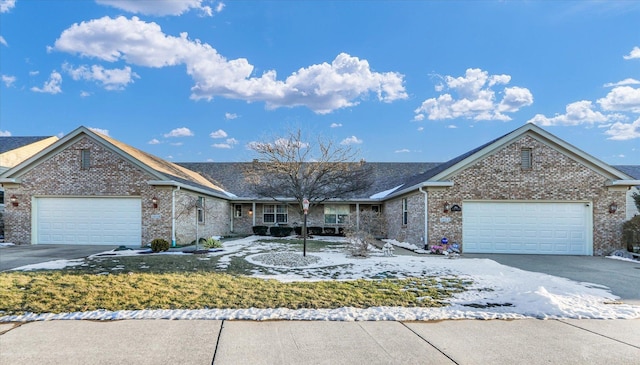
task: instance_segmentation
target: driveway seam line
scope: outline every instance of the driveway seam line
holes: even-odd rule
[[[216,343],[212,360],[211,365],[215,364],[215,359],[218,352],[219,345],[220,343],[220,339],[222,335],[222,331],[224,327],[225,323],[225,320],[222,320]]]
[[[628,345],[629,346],[640,349],[640,346],[635,345],[613,338],[585,328],[566,322],[563,320],[559,320],[559,323],[560,322],[578,329],[606,338],[622,344]]]
[[[403,326],[413,333],[418,337],[428,344],[454,363],[454,364],[459,365],[461,365],[460,364],[447,354],[428,340],[408,326],[403,322],[400,322]]]

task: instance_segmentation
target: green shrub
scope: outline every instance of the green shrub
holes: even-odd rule
[[[207,238],[203,244],[204,247],[208,249],[218,248],[222,248],[222,242],[212,237],[211,238]]]
[[[153,252],[157,252],[168,251],[170,246],[169,242],[163,239],[157,238],[151,242],[151,248]]]
[[[626,246],[627,250],[633,252],[635,247],[640,247],[640,215],[638,215],[623,223],[622,230],[623,228],[622,236],[623,242]]]
[[[253,233],[257,235],[264,236],[266,236],[268,231],[268,227],[266,226],[253,226]]]
[[[323,229],[322,227],[318,227],[314,226],[315,227],[308,227],[308,234],[311,235],[322,235]]]
[[[292,233],[293,229],[292,227],[280,226],[272,226],[269,231],[272,236],[277,237],[284,237],[288,236]]]

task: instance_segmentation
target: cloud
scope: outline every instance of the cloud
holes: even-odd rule
[[[89,92],[85,91],[81,91],[80,94],[81,97],[86,98],[84,97],[88,97],[92,94]]]
[[[0,44],[1,44],[8,47],[8,43],[7,42],[3,36],[0,36]]]
[[[148,144],[153,145],[161,144],[161,142],[157,139],[153,138],[155,139],[150,140],[148,143]]]
[[[358,144],[362,144],[363,142],[360,138],[359,140],[356,136],[352,136],[347,138],[346,138],[339,143],[342,145],[347,145]]]
[[[61,86],[62,78],[61,74],[56,71],[52,71],[50,75],[49,80],[45,82],[42,88],[34,87],[31,88],[31,91],[43,93],[56,94],[62,92]]]
[[[592,101],[584,100],[572,103],[566,106],[565,113],[549,118],[539,113],[527,122],[534,123],[541,126],[554,126],[558,125],[567,126],[575,126],[585,124],[591,125],[601,123],[610,122],[614,120],[622,118],[622,116],[618,114],[607,115],[595,110]]]
[[[0,130],[0,137],[8,137],[12,135],[11,132],[7,131],[4,131]]]
[[[640,85],[640,80],[638,80],[631,78],[627,78],[623,80],[615,83],[609,83],[602,85],[605,87],[628,86],[626,85]]]
[[[170,145],[175,146],[181,146],[185,143],[181,142],[173,142],[171,143],[170,144]]]
[[[354,106],[373,93],[379,101],[388,103],[408,97],[404,87],[404,76],[396,72],[374,73],[367,61],[342,53],[332,61],[301,68],[282,80],[277,80],[276,70],[269,70],[258,76],[253,75],[254,67],[244,58],[228,60],[208,44],[189,39],[187,33],[181,33],[179,37],[166,35],[156,23],[142,21],[136,17],[129,19],[122,17],[114,18],[106,17],[76,24],[63,31],[55,43],[54,49],[60,51],[112,62],[122,60],[133,65],[157,68],[180,65],[185,65],[188,74],[195,82],[191,90],[191,98],[196,100],[203,99],[210,100],[216,97],[266,103],[268,109],[287,107],[304,106],[319,114],[326,114],[338,109]]]
[[[216,139],[222,138],[226,138],[228,135],[224,130],[220,129],[216,131],[210,133],[210,137]]]
[[[222,149],[229,149],[233,148],[233,146],[238,144],[239,142],[234,138],[230,138],[226,140],[225,143],[221,143],[213,144],[212,147]]]
[[[332,123],[330,126],[330,128],[338,128],[344,126],[340,123]]]
[[[498,93],[503,95],[501,100],[496,103],[496,92],[492,88],[507,84],[512,80],[510,75],[489,75],[487,71],[471,68],[466,70],[465,75],[460,77],[444,76],[439,76],[443,82],[436,85],[435,89],[438,93],[449,89],[455,96],[450,93],[444,93],[435,98],[430,98],[424,101],[415,111],[414,121],[421,121],[426,117],[430,120],[440,120],[461,118],[477,120],[496,120],[509,121],[510,117],[504,114],[517,112],[520,108],[531,105],[533,101],[533,95],[528,89],[520,87],[506,87]]]
[[[612,126],[604,133],[609,136],[608,139],[613,140],[628,140],[633,139],[640,138],[640,118],[631,123],[616,122]]]
[[[97,3],[113,7],[132,13],[159,16],[172,15],[177,16],[187,12],[193,9],[200,10],[204,16],[212,16],[214,11],[211,7],[203,5],[204,0],[157,0],[151,1],[129,0],[96,0]],[[215,10],[215,12],[220,12],[225,4],[219,3]]]
[[[231,113],[227,112],[226,114],[225,112],[225,119],[229,120],[233,120],[238,118],[238,115],[235,113]]]
[[[109,136],[109,130],[100,128],[88,127],[88,129],[106,136]]]
[[[13,83],[18,79],[14,76],[4,75],[4,73],[1,77],[2,82],[7,86],[5,87],[9,87],[13,86]]]
[[[635,59],[640,59],[640,47],[636,46],[630,51],[629,55],[626,55],[622,57],[626,60]]]
[[[166,138],[181,137],[185,137],[194,136],[194,134],[190,129],[185,127],[180,128],[173,129],[170,133],[164,134],[165,139]]]
[[[409,153],[410,151],[411,150],[404,148],[406,149],[395,150],[394,153]]]
[[[596,100],[603,110],[614,111],[628,111],[636,113],[640,113],[640,88],[636,89],[629,86],[620,86],[614,88],[603,98]]]
[[[422,127],[418,127],[417,130],[417,131],[421,132],[424,131],[424,127],[420,126]]]
[[[123,90],[129,83],[133,83],[133,78],[140,78],[136,73],[132,72],[130,67],[126,66],[122,69],[106,69],[99,65],[94,65],[90,67],[83,65],[76,68],[66,63],[63,65],[63,69],[75,80],[80,80],[95,81],[99,83],[107,90]]]
[[[3,13],[8,12],[13,8],[15,7],[16,0],[0,0],[0,13]]]
[[[39,75],[40,72],[36,70],[34,71],[29,71],[29,75],[31,76],[35,76]]]

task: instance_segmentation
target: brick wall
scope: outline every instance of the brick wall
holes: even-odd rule
[[[230,205],[228,201],[221,199],[210,197],[204,197],[204,223],[197,223],[196,229],[196,211],[195,202],[201,195],[183,190],[179,190],[176,194],[176,244],[188,244],[196,241],[196,233],[199,238],[206,238],[214,236],[227,236],[230,232]]]
[[[450,188],[428,188],[429,244],[437,244],[444,235],[451,241],[462,241],[462,212],[443,213],[444,202],[448,202],[450,206],[457,204],[464,210],[463,200],[529,200],[552,201],[591,201],[593,209],[593,231],[594,255],[604,255],[622,247],[621,240],[621,226],[625,219],[625,198],[626,190],[605,187],[608,178],[533,138],[525,136],[451,177],[455,185]],[[424,194],[417,192],[407,196],[409,203],[409,224],[405,227],[400,226],[401,212],[401,199],[395,199],[385,203],[385,210],[389,222],[397,222],[389,225],[389,237],[421,245],[423,233],[413,225],[424,227],[421,200]],[[532,148],[533,164],[531,169],[522,169],[520,163],[521,148]],[[617,202],[618,210],[615,214],[609,213],[608,208],[611,202]]]

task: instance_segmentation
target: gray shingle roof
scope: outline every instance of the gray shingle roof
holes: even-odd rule
[[[611,166],[622,172],[628,175],[629,175],[635,179],[640,179],[640,165],[615,165]]]
[[[199,173],[216,185],[242,198],[255,198],[255,195],[245,180],[244,171],[251,166],[251,162],[242,163],[220,162],[201,162],[199,163],[176,163],[179,165],[191,170]],[[367,199],[376,194],[396,187],[403,184],[412,177],[432,169],[441,164],[428,162],[408,163],[366,162],[367,166],[371,169],[373,184],[368,190],[353,198],[356,199]]]
[[[17,137],[19,136],[13,137],[0,137],[0,153],[4,153],[39,141],[52,137],[50,136],[37,136]]]

